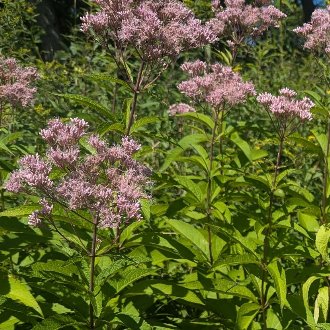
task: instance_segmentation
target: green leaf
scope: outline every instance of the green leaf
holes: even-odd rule
[[[211,281],[214,283],[214,289],[225,294],[227,294],[244,298],[257,303],[258,301],[254,293],[249,289],[245,286],[233,281],[225,279],[215,279]]]
[[[133,100],[133,98],[126,98],[123,105],[123,111],[125,114],[125,127],[127,128],[129,124],[130,120],[131,112],[132,111],[131,108]]]
[[[148,279],[140,282],[132,287],[132,289],[128,290],[125,294],[125,296],[128,296],[140,294],[144,294],[154,296],[160,296],[169,297],[172,299],[185,301],[191,303],[200,305],[204,305],[204,303],[198,295],[194,292],[186,288],[185,289],[185,285],[179,285],[171,283],[167,281],[161,280]]]
[[[115,320],[118,319],[125,327],[125,329],[138,330],[154,330],[154,327],[150,326],[147,322],[137,315],[135,314],[121,313],[117,313],[116,316]]]
[[[0,141],[5,144],[11,143],[12,142],[16,140],[22,136],[24,134],[21,132],[15,132],[13,133],[8,133],[0,138]]]
[[[251,150],[250,147],[247,142],[240,138],[239,134],[236,132],[235,132],[231,134],[231,141],[233,141],[243,152],[249,161],[252,162]]]
[[[161,168],[160,171],[164,171],[170,166],[172,162],[176,161],[177,157],[178,157],[186,150],[202,142],[204,142],[208,141],[208,137],[204,134],[192,134],[187,136],[186,136],[180,140],[177,147],[169,151],[166,156],[164,163]]]
[[[87,107],[95,111],[99,114],[108,119],[112,121],[114,121],[114,116],[108,108],[93,100],[88,97],[80,95],[72,94],[54,94],[63,97],[69,100],[71,100],[79,104]]]
[[[95,73],[97,74],[92,74],[88,76],[88,77],[97,82],[99,82],[111,84],[115,83],[125,87],[126,89],[127,90],[131,91],[131,86],[126,82],[125,81],[115,77],[109,76],[108,74],[104,73]]]
[[[132,266],[136,267],[140,264],[150,260],[149,258],[140,258],[140,259],[133,256],[134,257],[125,257],[122,259],[117,260],[108,262],[102,269],[102,270],[97,276],[95,280],[95,285],[100,287],[108,280],[116,274],[118,273],[118,271],[124,268],[129,268],[127,267],[134,265]]]
[[[17,278],[11,275],[8,276],[9,288],[9,292],[4,295],[9,298],[19,302],[25,305],[26,306],[30,307],[37,311],[42,317],[43,315],[42,311],[38,303],[31,293],[30,288],[26,283],[21,281]],[[4,283],[2,280],[2,284]]]
[[[116,122],[118,123],[108,124],[101,125],[97,131],[101,136],[109,132],[115,131],[120,133],[124,133],[124,125],[122,123]]]
[[[69,316],[65,315],[55,315],[51,317],[50,317],[35,325],[32,329],[33,330],[55,330],[62,329],[65,327],[72,326],[76,329],[81,329],[84,327],[84,323],[80,322],[79,322],[75,320]]]
[[[323,155],[326,155],[327,147],[327,138],[326,134],[320,133],[319,134],[316,130],[312,130],[312,132],[316,139],[323,152]]]
[[[129,240],[133,233],[138,227],[142,226],[145,222],[143,221],[137,221],[132,223],[126,227],[125,228],[122,232],[120,236],[120,243],[122,243],[126,241],[127,240]]]
[[[30,205],[20,206],[9,209],[2,212],[0,212],[0,217],[21,217],[29,215],[33,212],[41,208],[39,204],[34,204],[36,205]]]
[[[37,273],[45,271],[46,272],[55,272],[68,276],[73,276],[71,275],[77,272],[77,267],[70,261],[54,260],[50,260],[46,262],[37,262],[32,265],[32,270]]]
[[[141,128],[149,124],[155,123],[160,121],[158,117],[144,117],[135,121],[131,129],[131,133],[133,133],[137,131]]]
[[[187,112],[189,113],[178,114],[177,117],[185,117],[190,118],[197,122],[201,123],[207,126],[211,129],[213,129],[214,125],[214,123],[211,117],[201,113],[195,112]]]
[[[213,268],[216,267],[228,265],[234,265],[253,264],[258,264],[260,263],[254,255],[250,254],[244,254],[240,255],[235,255],[227,256],[223,258],[216,260],[216,262],[214,264]]]
[[[310,287],[314,281],[319,280],[319,277],[317,276],[312,276],[308,278],[308,280],[303,284],[302,291],[303,299],[306,315],[306,320],[311,329],[314,330],[316,329],[316,323],[315,323],[313,315],[310,309],[309,302],[309,291]]]
[[[260,307],[258,304],[254,303],[244,303],[239,309],[237,315],[236,325],[235,329],[240,330],[247,330],[257,314],[259,313]]]
[[[317,217],[314,215],[307,214],[302,211],[299,211],[298,214],[298,219],[301,226],[309,232],[317,232],[319,229],[319,222],[317,221]]]
[[[115,288],[116,292],[117,293],[118,293],[126,288],[126,287],[140,279],[144,277],[152,275],[156,275],[156,271],[155,270],[145,269],[136,269],[132,268],[134,269],[127,269],[124,271],[120,273],[120,278],[116,280],[117,279],[110,280],[109,283]]]
[[[266,177],[262,176],[253,175],[249,175],[245,177],[246,181],[252,184],[256,187],[258,187],[267,191],[271,189],[271,185],[269,181],[268,181]]]
[[[273,262],[267,266],[267,268],[274,282],[277,296],[279,300],[281,309],[283,309],[284,305],[288,305],[287,300],[286,295],[287,297],[286,277],[284,268],[282,267],[278,261]]]
[[[316,240],[315,244],[318,251],[321,255],[324,261],[329,262],[328,241],[329,243],[330,235],[330,229],[324,225],[322,225],[319,229],[316,235]]]
[[[167,220],[166,222],[178,233],[182,236],[189,240],[202,254],[205,258],[205,260],[209,260],[210,256],[209,251],[209,244],[207,240],[203,234],[196,228],[192,225],[178,220]]]
[[[317,298],[315,302],[314,315],[314,319],[316,323],[318,323],[320,319],[321,321],[326,322],[328,317],[329,305],[329,288],[327,287],[323,287],[319,289]]]
[[[197,202],[202,202],[203,200],[203,193],[200,187],[186,176],[176,176],[175,179],[178,184],[183,187],[192,194],[195,198]]]

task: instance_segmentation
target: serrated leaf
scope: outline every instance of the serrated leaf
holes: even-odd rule
[[[277,296],[278,297],[281,309],[287,304],[287,300],[286,295],[287,297],[287,292],[286,277],[284,268],[280,265],[278,261],[274,261],[267,266],[267,268],[274,282]]]
[[[88,76],[88,77],[97,82],[100,82],[114,84],[112,83],[118,84],[125,87],[127,90],[131,90],[131,86],[126,82],[125,81],[115,77],[109,76],[108,74],[104,73],[95,73],[97,74],[92,74]]]
[[[203,134],[192,134],[186,136],[180,140],[177,147],[169,151],[166,156],[165,160],[160,170],[161,172],[165,170],[170,166],[172,162],[176,161],[176,158],[180,156],[183,152],[189,148],[190,148],[199,143],[208,141],[208,139],[207,135]]]
[[[318,251],[321,255],[323,260],[327,262],[329,262],[329,257],[328,244],[330,237],[330,229],[324,225],[322,225],[319,229],[316,235],[316,240],[315,244]]]
[[[43,315],[42,311],[38,303],[31,293],[30,288],[26,283],[21,281],[17,278],[11,275],[8,276],[9,287],[9,291],[5,296],[9,298],[19,302],[25,305],[26,306],[30,307],[37,311],[40,315]]]
[[[209,249],[209,244],[207,240],[202,233],[197,228],[190,224],[177,220],[167,220],[166,222],[178,233],[190,241],[202,254],[205,258],[207,260],[209,260],[210,256]]]
[[[187,177],[185,176],[176,176],[175,179],[177,183],[181,186],[185,188],[185,190],[191,193],[195,198],[197,202],[202,202],[203,200],[203,193],[201,189],[198,184],[195,183]]]
[[[118,240],[122,243],[129,239],[133,233],[138,227],[142,226],[145,222],[143,221],[137,221],[132,223],[126,227],[125,228],[122,232],[120,236],[120,240]]]
[[[134,258],[126,258],[113,261],[98,274],[95,281],[95,285],[100,287],[109,279],[113,276],[120,270],[124,268],[126,268],[133,265],[136,267],[140,264],[146,261],[147,260],[139,260],[133,257]]]
[[[36,205],[30,205],[20,206],[5,210],[6,211],[0,212],[0,217],[21,217],[29,215],[33,212],[41,208],[39,204],[34,204]]]
[[[136,120],[132,126],[131,131],[131,133],[133,133],[137,131],[141,128],[149,124],[155,123],[160,121],[158,117],[143,117],[143,118]]]
[[[33,264],[31,269],[35,272],[43,272],[41,271],[50,272],[55,272],[68,276],[70,276],[77,271],[77,268],[73,263],[60,260],[50,260],[46,262],[38,262]]]
[[[244,254],[240,255],[235,255],[227,256],[223,258],[216,260],[216,262],[214,264],[213,268],[216,267],[228,265],[233,265],[252,264],[259,264],[259,262],[255,256],[250,254]]]
[[[125,327],[125,329],[138,330],[153,330],[155,329],[139,316],[135,314],[122,313],[118,313],[117,315],[116,313],[116,317]]]
[[[84,325],[84,323],[80,322],[79,322],[75,320],[69,316],[65,315],[55,315],[51,317],[50,317],[35,325],[32,329],[33,330],[56,330],[61,329],[68,326],[72,326],[77,329],[81,329]]]
[[[125,296],[137,295],[138,294],[143,294],[155,296],[159,295],[162,296],[169,297],[176,300],[179,299],[191,303],[200,305],[204,305],[204,303],[198,295],[194,292],[188,289],[183,285],[179,285],[162,280],[156,280],[150,279],[152,280],[145,280],[137,284],[131,289],[126,292]]]
[[[85,106],[95,111],[104,117],[112,121],[114,121],[114,116],[108,108],[95,101],[88,97],[80,95],[72,94],[55,94],[57,95],[66,98],[66,99],[74,101],[79,104]]]
[[[260,306],[258,304],[254,303],[246,303],[242,305],[241,306],[238,311],[235,329],[240,330],[244,330],[248,329],[253,320],[259,311],[260,310]]]
[[[110,281],[109,283],[115,288],[116,292],[117,293],[118,293],[123,290],[128,286],[138,280],[144,277],[152,275],[156,275],[156,271],[154,270],[146,269],[140,268],[142,269],[127,269],[124,271],[120,273],[120,277],[117,281],[116,279]]]
[[[201,113],[195,112],[187,112],[189,113],[178,114],[177,117],[185,117],[190,118],[197,122],[201,123],[207,126],[211,129],[213,129],[214,125],[214,123],[211,117]]]
[[[232,133],[230,139],[242,150],[244,154],[251,163],[253,160],[251,154],[251,149],[248,143],[242,139],[240,137],[238,133],[237,132],[233,132],[235,133]]]
[[[299,211],[298,214],[298,219],[301,226],[309,232],[317,232],[319,229],[319,223],[316,216],[304,213],[302,212],[304,211]]]

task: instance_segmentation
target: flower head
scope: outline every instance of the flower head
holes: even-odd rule
[[[142,0],[136,1],[128,0],[94,0],[100,6],[100,10],[94,14],[88,14],[82,17],[82,30],[85,32],[91,32],[104,41],[114,41],[117,46],[121,48],[131,46],[137,50],[144,61],[157,61],[161,60],[165,57],[175,57],[181,52],[188,49],[199,47],[212,42],[216,41],[216,36],[209,26],[203,25],[201,21],[195,18],[191,10],[186,7],[178,0]]]
[[[294,29],[293,31],[301,35],[306,38],[305,42],[304,47],[311,50],[323,51],[330,56],[330,6],[326,6],[328,7],[324,9],[318,9],[313,12],[310,23],[306,23],[301,27]]]
[[[282,120],[286,121],[290,119],[298,118],[301,120],[312,120],[312,115],[310,111],[314,104],[309,98],[305,97],[301,100],[297,99],[297,95],[295,91],[287,88],[284,88],[279,91],[279,96],[275,96],[269,93],[262,93],[257,97],[257,101],[266,107],[273,115]]]
[[[88,126],[86,122],[75,117],[68,123],[63,123],[57,119],[49,121],[47,128],[41,131],[41,135],[48,144],[48,149],[44,158],[37,155],[30,155],[23,158],[20,162],[20,169],[12,173],[6,184],[6,189],[13,192],[33,192],[42,197],[40,203],[42,207],[41,211],[34,211],[29,218],[29,223],[36,226],[41,224],[42,219],[51,214],[54,203],[58,203],[70,210],[84,210],[89,212],[93,217],[97,217],[101,226],[106,227],[118,227],[121,223],[141,218],[139,199],[145,197],[144,188],[148,180],[149,170],[133,158],[134,153],[141,147],[137,142],[128,137],[124,137],[119,145],[110,146],[97,135],[91,135],[87,142],[94,151],[86,155],[82,152],[79,142],[80,138],[87,134],[86,130]],[[61,169],[62,176],[51,179],[51,171]]]
[[[194,101],[197,102],[205,102],[213,107],[219,107],[221,108],[227,105],[233,106],[244,102],[249,95],[254,95],[255,93],[254,87],[252,83],[243,81],[239,74],[233,71],[230,67],[219,64],[213,64],[207,68],[206,64],[202,65],[202,62],[198,61],[196,62],[190,62],[183,64],[181,68],[190,75],[189,79],[180,83],[178,86],[179,90]],[[196,70],[197,66],[201,70]]]
[[[175,104],[170,106],[169,111],[168,111],[170,116],[173,116],[177,114],[181,114],[191,112],[195,112],[195,109],[187,104],[183,103],[178,103],[180,104]]]
[[[39,77],[35,68],[29,67],[24,68],[20,66],[14,58],[5,58],[0,55],[0,101],[8,103],[14,106],[20,106],[25,107],[31,104],[33,100],[36,88],[32,87],[33,82]]]
[[[272,1],[263,0],[254,1],[253,5],[245,3],[245,0],[225,0],[225,8],[221,7],[219,1],[213,1],[212,4],[216,16],[207,23],[217,35],[223,35],[232,39],[231,41],[235,43],[241,43],[246,37],[258,37],[271,27],[277,27],[280,20],[287,16],[269,3]]]

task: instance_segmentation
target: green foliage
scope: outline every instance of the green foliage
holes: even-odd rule
[[[40,208],[36,196],[22,195],[16,197],[5,190],[3,185],[10,172],[16,168],[18,156],[35,151],[44,152],[37,133],[49,118],[78,116],[89,121],[91,129],[115,144],[127,130],[132,109],[135,73],[139,63],[129,63],[129,79],[125,80],[111,57],[73,29],[69,46],[55,55],[54,61],[45,63],[39,59],[37,49],[41,31],[36,22],[36,8],[29,1],[1,1],[0,51],[3,55],[20,57],[28,65],[36,65],[40,71],[39,95],[33,108],[24,112],[15,113],[14,120],[0,132],[0,173],[1,193],[0,232],[0,329],[89,329],[89,313],[92,306],[97,329],[329,329],[329,323],[329,196],[329,134],[327,130],[330,100],[328,82],[320,76],[327,76],[327,66],[317,64],[313,57],[300,49],[291,29],[300,24],[298,7],[291,1],[277,1],[290,17],[277,31],[270,31],[252,47],[246,47],[239,51],[234,69],[255,83],[257,91],[273,92],[282,87],[288,86],[313,99],[316,105],[313,110],[314,120],[298,129],[286,139],[278,171],[274,171],[277,158],[279,139],[266,113],[252,100],[227,112],[218,123],[209,108],[198,108],[196,112],[182,114],[170,119],[166,114],[171,103],[184,102],[174,86],[185,78],[175,63],[156,82],[139,94],[136,114],[129,132],[143,145],[137,156],[153,170],[151,199],[141,200],[143,220],[117,229],[99,230],[96,253],[94,290],[90,289],[91,243],[91,225],[72,212],[66,212],[58,204],[53,212],[56,230],[45,227],[33,228],[27,225],[27,215]],[[179,57],[178,62],[199,58],[212,62],[219,61],[227,65],[233,64],[233,57],[222,41]],[[190,1],[186,3],[203,21],[211,17],[210,1]],[[213,154],[209,152],[214,137]],[[87,148],[86,140],[80,143]]]

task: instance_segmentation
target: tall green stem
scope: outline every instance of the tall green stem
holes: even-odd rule
[[[93,225],[92,244],[90,255],[90,275],[89,290],[91,297],[94,295],[94,291],[95,273],[95,267],[96,251],[97,235],[98,221],[98,217],[94,217]],[[94,306],[93,308],[93,305],[91,300],[90,302],[89,309],[90,321],[89,326],[90,324],[90,329],[95,329]]]
[[[274,201],[277,179],[279,172],[284,145],[285,139],[285,134],[281,134],[279,138],[280,138],[280,142],[278,150],[276,163],[274,169],[274,176],[271,190],[269,194],[269,202],[270,200],[269,207],[267,223],[268,221],[268,227],[265,233],[264,243],[263,250],[263,257],[262,264],[263,268],[262,272],[261,295],[261,302],[263,325],[263,329],[266,330],[267,328],[267,317],[266,310],[267,306],[266,287],[267,266],[268,262],[268,255],[270,248],[270,236],[272,232],[272,224],[273,226],[272,217],[272,212]]]
[[[322,224],[328,223],[327,222],[327,217],[326,213],[327,203],[328,185],[329,175],[329,166],[328,159],[330,151],[330,117],[328,118],[327,135],[327,143],[326,152],[324,160],[323,184],[322,200],[321,211],[321,220]]]
[[[211,212],[212,184],[212,174],[214,155],[214,149],[218,124],[219,116],[219,110],[214,110],[214,125],[212,129],[211,143],[210,148],[209,159],[208,178],[207,187],[206,206],[206,210],[209,222],[211,219]],[[209,227],[208,225],[208,239],[209,247],[210,263],[213,264],[212,242],[211,231],[210,225]]]
[[[141,85],[143,77],[143,73],[145,66],[145,64],[142,60],[141,66],[140,66],[137,78],[136,83],[133,89],[133,100],[130,112],[129,121],[126,129],[126,133],[124,133],[128,136],[130,133],[131,128],[134,122],[134,119],[136,111],[137,102],[138,94],[140,93]]]

